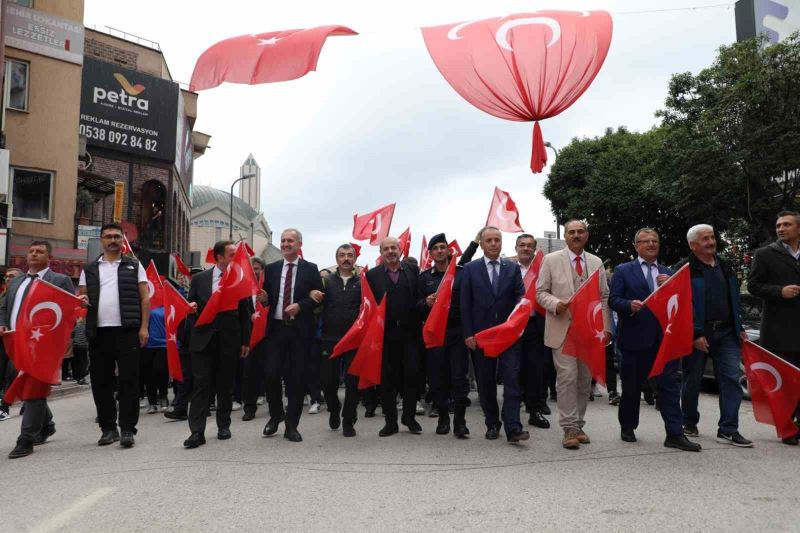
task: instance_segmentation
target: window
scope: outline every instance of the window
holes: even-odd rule
[[[28,77],[29,65],[27,62],[11,59],[5,61],[6,96],[7,108],[23,111],[28,111]]]
[[[50,217],[53,176],[50,172],[16,168],[12,168],[13,176],[13,219],[26,219],[40,221],[49,221]]]
[[[30,8],[33,8],[33,0],[9,0],[10,2]]]

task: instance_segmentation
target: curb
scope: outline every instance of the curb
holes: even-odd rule
[[[69,382],[58,386],[51,387],[51,393],[47,400],[55,400],[86,392],[91,392],[91,385],[78,385],[74,382]]]

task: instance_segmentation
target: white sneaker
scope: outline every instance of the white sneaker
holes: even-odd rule
[[[154,405],[149,405],[147,409],[147,414],[153,414],[158,412],[158,406]]]
[[[423,405],[418,401],[416,404],[416,415],[424,415],[425,413],[425,409]]]
[[[144,408],[148,406],[148,402],[145,398],[141,398],[139,402],[139,406],[140,408]]]
[[[8,419],[11,418],[10,412],[3,409],[0,409],[0,421],[3,421]]]
[[[242,409],[242,404],[238,402],[234,401],[232,403],[232,411],[238,411]]]
[[[264,404],[266,400],[264,396],[259,396],[257,400],[257,405],[262,405]]]
[[[313,402],[309,408],[308,413],[311,414],[317,414],[321,411],[321,407],[320,403],[316,402]]]
[[[601,397],[602,395],[597,385],[596,384],[592,386],[592,395],[595,397]]]

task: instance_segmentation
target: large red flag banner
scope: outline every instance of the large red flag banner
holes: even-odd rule
[[[180,324],[193,310],[189,303],[169,282],[164,285],[164,315],[166,335],[168,372],[171,377],[179,381],[183,382],[183,376],[177,340],[177,331]]]
[[[798,434],[798,427],[794,424],[793,416],[800,400],[800,370],[769,351],[749,341],[744,341],[742,348],[742,354],[749,386],[755,419],[759,422],[775,426],[777,435],[781,438],[789,438]]]
[[[374,313],[378,306],[366,277],[367,270],[365,267],[360,274],[361,298],[361,303],[359,313],[355,321],[347,332],[334,347],[333,351],[330,358],[338,357],[344,353],[357,349],[362,342],[366,333],[367,327]]]
[[[491,204],[487,219],[486,226],[494,226],[498,228],[502,231],[511,232],[524,232],[519,221],[519,212],[509,193],[500,189],[495,187]]]
[[[187,265],[183,261],[178,253],[172,253],[176,264],[176,267],[179,273],[187,277],[187,278],[191,278],[191,271]]]
[[[295,29],[238,36],[218,42],[203,52],[196,62],[190,84],[190,91],[198,91],[215,87],[224,82],[244,84],[255,84],[286,81],[299,78],[311,71],[315,71],[322,47],[329,36],[356,35],[356,32],[344,26],[331,25],[305,29]]]
[[[363,215],[354,214],[354,226],[352,235],[355,240],[369,240],[370,245],[378,245],[382,239],[388,236],[396,204],[392,203],[374,211]]]
[[[546,310],[536,301],[536,287],[538,280],[538,278],[544,258],[544,254],[541,250],[537,250],[531,265],[527,271],[523,281],[525,289],[525,297],[531,301],[535,312],[541,316],[546,316]]]
[[[199,326],[210,324],[219,312],[230,311],[237,308],[240,300],[255,295],[258,291],[256,279],[245,248],[241,244],[237,246],[235,254],[228,266],[217,288],[207,303],[195,325]]]
[[[162,282],[156,267],[152,259],[151,260],[146,269],[150,309],[155,309],[164,305]]]
[[[588,88],[604,63],[610,45],[612,33],[612,18],[606,11],[578,12],[556,11],[540,11],[424,28],[422,32],[428,50],[439,71],[456,92],[477,108],[499,118],[515,121],[534,121],[531,167],[533,172],[541,172],[547,160],[544,142],[538,121],[558,115],[575,102]]]
[[[645,299],[644,304],[658,320],[662,328],[663,337],[651,371],[649,377],[659,376],[668,362],[689,355],[693,352],[693,313],[691,280],[689,267],[687,263]]]
[[[572,319],[562,349],[562,354],[576,357],[584,362],[589,368],[593,378],[604,386],[606,382],[605,369],[605,339],[603,313],[599,280],[600,270],[596,270],[578,290],[571,299],[569,309]]]
[[[532,301],[526,298],[522,298],[512,311],[507,320],[503,323],[479,332],[475,336],[475,341],[487,357],[498,357],[515,343],[523,334],[530,317],[533,307]]]
[[[386,297],[385,296],[371,318],[362,341],[348,370],[350,374],[359,377],[358,388],[361,390],[379,385],[381,382],[382,356],[385,326]]]
[[[432,348],[444,346],[449,313],[452,299],[452,292],[455,279],[455,274],[457,262],[455,257],[451,257],[446,271],[437,289],[436,298],[423,328],[423,338],[426,348]]]

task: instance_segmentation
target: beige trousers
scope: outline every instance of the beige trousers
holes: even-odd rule
[[[559,413],[559,423],[562,428],[572,428],[581,429],[585,423],[584,418],[591,389],[592,375],[587,365],[577,358],[569,355],[564,355],[561,348],[552,350],[555,369],[557,374],[556,379],[557,405]]]

